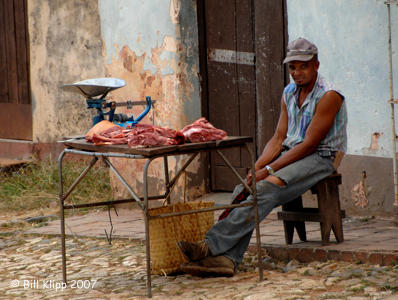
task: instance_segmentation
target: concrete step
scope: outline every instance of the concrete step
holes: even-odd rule
[[[45,143],[38,143],[31,141],[22,140],[0,139],[0,158],[4,159],[19,160],[31,160],[33,157],[40,160],[49,158],[52,159],[56,159],[61,151],[64,149],[64,144],[55,142]]]
[[[8,159],[13,160],[27,160],[31,159],[33,151],[33,142],[31,141],[20,140],[0,139],[0,158],[4,159],[4,160]]]

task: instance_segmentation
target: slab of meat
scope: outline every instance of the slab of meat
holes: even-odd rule
[[[223,130],[215,128],[213,125],[204,118],[200,118],[191,124],[184,127],[181,131],[185,137],[186,140],[192,142],[203,142],[216,140],[220,140],[226,137],[227,133]]]
[[[174,130],[166,127],[162,127],[146,124],[136,124],[127,135],[128,143],[129,147],[138,146],[140,145],[147,146],[174,145],[179,144],[183,144],[185,140],[184,135],[179,131]]]
[[[102,120],[104,121],[99,122],[90,129],[85,136],[87,142],[92,142],[93,135],[95,134],[99,135],[108,134],[108,137],[112,137],[115,133],[119,134],[122,132],[123,128],[107,120]]]
[[[202,118],[185,127],[182,131],[178,131],[165,127],[161,127],[148,124],[137,124],[131,129],[125,129],[106,120],[97,123],[86,135],[86,140],[95,144],[95,145],[114,144],[126,144],[130,147],[141,146],[151,146],[174,145],[182,144],[186,141],[195,142],[203,142],[223,139],[227,136],[226,132],[220,129],[217,129],[204,118]]]
[[[91,142],[95,145],[101,145],[116,144],[114,145],[121,144],[127,144],[128,141],[126,137],[122,134],[122,136],[116,135],[113,137],[109,137],[104,134],[98,134],[94,133],[91,139]]]

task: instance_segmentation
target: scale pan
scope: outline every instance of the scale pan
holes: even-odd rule
[[[81,94],[87,98],[90,98],[102,95],[110,91],[115,90],[122,87],[126,85],[126,83],[124,80],[116,78],[112,78],[99,78],[89,79],[73,83],[74,84],[67,84],[60,86],[63,90],[77,93]]]

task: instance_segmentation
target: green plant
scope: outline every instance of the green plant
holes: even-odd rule
[[[3,212],[12,211],[31,210],[47,208],[58,205],[59,191],[58,166],[56,162],[48,161],[38,161],[24,165],[19,169],[6,172],[0,172],[0,208]],[[99,166],[91,169],[66,200],[75,204],[97,201],[105,201],[111,198],[111,191],[109,175],[109,169],[103,166]],[[78,176],[87,164],[83,162],[64,162],[63,166],[64,186],[64,194]]]

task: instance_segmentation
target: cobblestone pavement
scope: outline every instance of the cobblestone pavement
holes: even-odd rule
[[[260,231],[262,246],[273,257],[281,259],[296,259],[307,263],[315,260],[324,262],[328,259],[355,262],[360,261],[364,263],[386,265],[398,264],[398,226],[391,220],[386,218],[366,217],[359,217],[351,216],[344,219],[344,243],[337,243],[332,232],[329,245],[322,245],[319,222],[306,222],[307,242],[301,242],[295,233],[292,245],[286,246],[283,224],[278,218],[275,211],[264,220],[260,224]],[[104,210],[96,210],[84,215],[74,215],[67,218],[65,223],[66,234],[74,236],[105,237],[105,230],[110,233],[110,224],[108,212]],[[145,229],[142,211],[137,209],[119,209],[117,214],[112,209],[110,212],[112,216],[113,237],[128,238],[145,239]],[[38,234],[60,234],[60,220],[42,221],[41,227],[33,227],[26,232]],[[216,223],[221,211],[215,211],[214,215]],[[256,237],[254,233],[251,240],[252,245],[256,245]],[[13,231],[16,224],[12,222],[8,226]]]
[[[146,299],[145,250],[140,240],[114,239],[110,246],[105,238],[67,238],[68,276],[68,285],[65,289],[61,284],[61,250],[60,237],[20,233],[0,234],[0,299]],[[243,299],[247,300],[264,299],[344,299],[352,300],[373,299],[398,299],[398,265],[383,266],[330,261],[301,264],[294,260],[287,262],[278,262],[265,255],[264,281],[260,283],[255,269],[256,261],[254,253],[249,250],[237,274],[230,278],[200,278],[187,275],[165,276],[152,275],[153,299]]]

